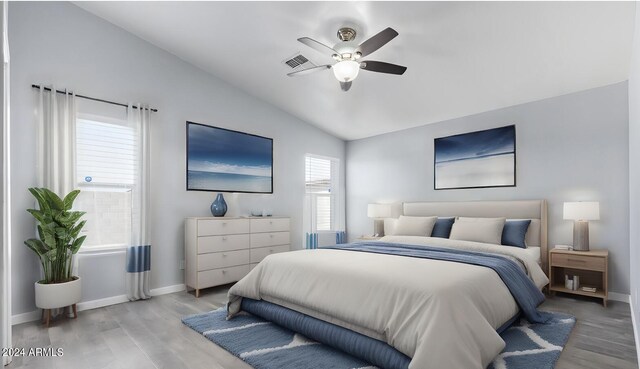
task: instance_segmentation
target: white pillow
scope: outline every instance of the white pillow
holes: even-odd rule
[[[470,241],[494,244],[501,245],[502,233],[506,219],[504,218],[472,218],[460,217],[455,222],[452,227],[449,239]]]
[[[431,234],[436,221],[438,217],[422,217],[404,216],[400,216],[397,222],[393,235],[414,236],[418,236],[429,237]]]

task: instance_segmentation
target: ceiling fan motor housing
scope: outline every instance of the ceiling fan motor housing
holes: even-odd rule
[[[342,41],[352,41],[354,40],[356,36],[356,32],[353,28],[347,27],[343,27],[338,30],[337,34],[338,38]]]

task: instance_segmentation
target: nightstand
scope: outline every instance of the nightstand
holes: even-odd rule
[[[602,299],[605,307],[607,306],[608,290],[608,250],[576,251],[553,249],[549,253],[549,288],[552,293],[559,292],[580,295]],[[595,292],[588,292],[580,289],[574,290],[565,288],[565,274],[579,276],[580,282],[580,287],[585,286],[597,288]]]
[[[362,236],[357,238],[356,240],[361,242],[364,241],[376,241],[381,239],[383,237],[369,236],[364,236],[364,235]]]

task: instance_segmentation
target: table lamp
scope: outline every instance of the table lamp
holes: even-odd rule
[[[573,237],[573,248],[577,251],[589,251],[589,220],[599,220],[599,202],[564,202],[563,217],[566,220],[574,220]]]
[[[368,204],[367,216],[374,219],[374,236],[380,237],[384,236],[384,218],[390,218],[392,210],[391,204]]]

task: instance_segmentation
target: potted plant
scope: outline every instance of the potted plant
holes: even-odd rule
[[[75,190],[71,192],[62,199],[53,192],[45,188],[29,188],[29,192],[36,198],[39,208],[26,210],[37,220],[38,239],[34,238],[26,240],[25,244],[39,256],[45,278],[35,283],[36,306],[43,309],[43,314],[47,311],[46,323],[48,327],[52,309],[69,306],[73,307],[74,314],[77,318],[76,303],[81,300],[81,281],[79,277],[72,275],[73,258],[80,248],[86,236],[77,237],[87,221],[81,219],[85,212],[71,211],[74,201],[81,191]]]

